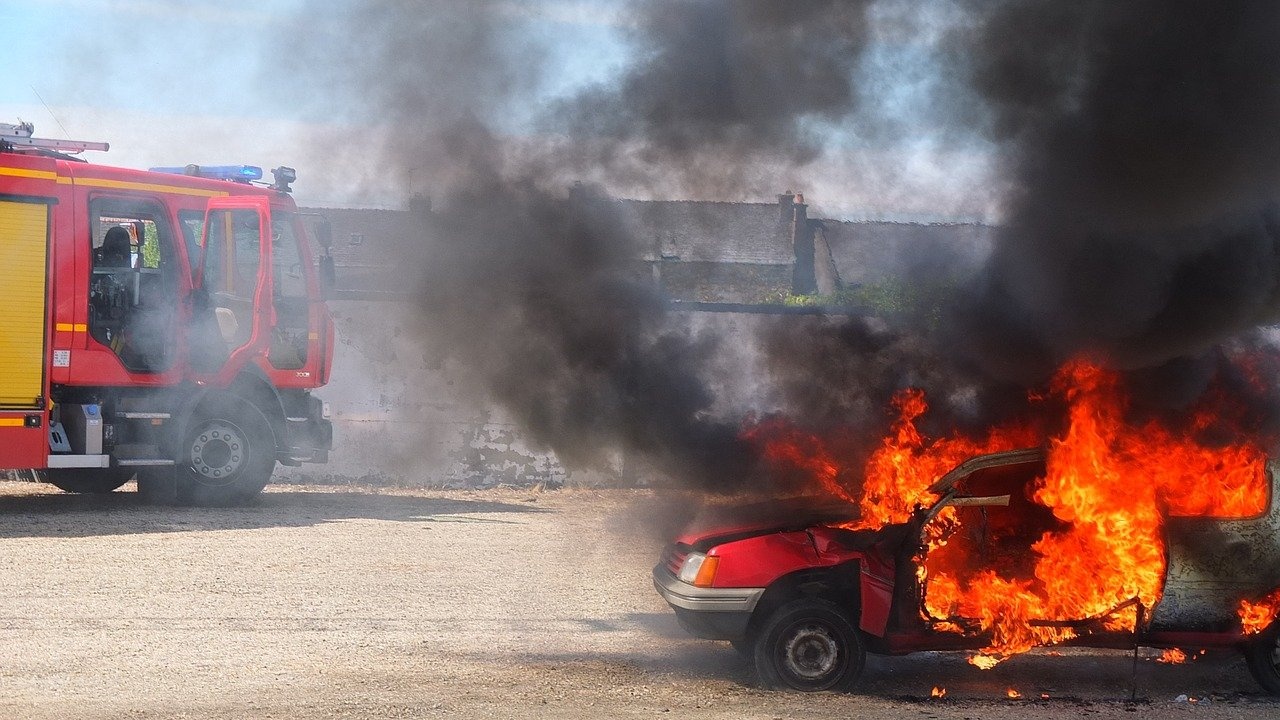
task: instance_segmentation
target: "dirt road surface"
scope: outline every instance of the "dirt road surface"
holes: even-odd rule
[[[677,520],[680,502],[631,491],[382,492],[359,488],[274,487],[253,507],[217,511],[143,507],[129,489],[102,497],[67,496],[42,485],[7,483],[0,486],[0,718],[755,718],[981,718],[1134,717],[1276,718],[1280,703],[1263,696],[1237,656],[1214,654],[1179,667],[1159,664],[1146,652],[1136,671],[1138,703],[1131,703],[1131,657],[1119,652],[1032,653],[984,673],[952,653],[870,659],[863,688],[856,694],[797,695],[754,688],[751,671],[726,644],[689,639],[651,588],[649,572],[659,550],[654,529]],[[946,699],[929,699],[933,686],[946,687]],[[1025,699],[1006,699],[1006,688],[1016,689]]]

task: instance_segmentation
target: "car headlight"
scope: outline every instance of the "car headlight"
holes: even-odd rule
[[[703,553],[690,553],[685,559],[682,565],[678,576],[681,581],[700,587],[709,587],[713,584],[716,571],[718,567],[719,557],[715,556],[708,556]]]

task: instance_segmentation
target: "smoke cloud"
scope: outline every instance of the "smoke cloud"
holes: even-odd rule
[[[1025,411],[1022,387],[1045,380],[1061,360],[1088,351],[1122,365],[1166,407],[1185,406],[1223,379],[1216,344],[1275,315],[1280,298],[1280,212],[1273,207],[1279,179],[1280,47],[1273,39],[1280,8],[1248,2],[1007,0],[995,2],[657,0],[608,6],[634,53],[617,76],[543,105],[552,48],[526,22],[540,13],[538,2],[346,2],[332,13],[298,18],[308,41],[271,66],[308,81],[298,99],[320,103],[337,115],[378,119],[361,148],[409,191],[430,194],[435,210],[423,218],[422,275],[424,333],[485,395],[502,403],[532,436],[574,464],[601,464],[616,451],[641,454],[671,475],[706,487],[749,476],[755,457],[736,435],[746,411],[784,411],[812,425],[883,429],[888,396],[909,384],[927,389],[946,424],[975,427]],[[984,140],[998,162],[1002,207],[995,250],[981,273],[946,303],[944,320],[885,329],[861,320],[780,318],[761,333],[760,402],[728,408],[717,392],[721,335],[672,318],[635,261],[639,247],[600,195],[614,187],[643,188],[666,198],[690,189],[735,196],[766,167],[800,172],[851,134],[883,139],[896,131],[919,143]],[[908,69],[869,55],[876,18],[892,18],[892,41],[925,47]],[[894,78],[868,77],[869,70],[909,72],[912,86],[931,97],[919,118],[892,92]],[[335,163],[353,158],[338,147]]]
[[[1274,204],[1280,181],[1280,136],[1273,130],[1280,113],[1280,50],[1272,36],[1280,21],[1280,6],[1247,2],[1019,2],[971,3],[978,24],[952,38],[986,113],[986,131],[1005,148],[1005,174],[1012,182],[998,242],[964,326],[993,369],[1027,378],[1039,376],[1066,357],[1085,351],[1103,354],[1121,366],[1137,369],[1204,352],[1226,337],[1274,317],[1280,297],[1280,220]]]

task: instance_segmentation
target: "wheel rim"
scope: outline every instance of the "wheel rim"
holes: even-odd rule
[[[838,671],[842,658],[839,641],[832,629],[822,624],[810,622],[798,625],[785,636],[783,647],[783,668],[794,677],[806,683],[820,682],[832,676]]]
[[[227,421],[218,419],[205,422],[193,436],[189,445],[191,462],[191,467],[200,481],[207,484],[222,484],[230,481],[244,466],[248,458],[249,443],[242,430],[237,426]]]

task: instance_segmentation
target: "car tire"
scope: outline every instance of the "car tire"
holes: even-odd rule
[[[761,684],[766,687],[811,692],[830,690],[849,690],[857,683],[865,663],[865,650],[859,632],[851,618],[834,603],[814,598],[803,598],[781,605],[761,626],[754,646],[754,662]]]
[[[201,404],[192,417],[182,438],[176,472],[176,499],[179,504],[199,506],[230,506],[244,504],[258,495],[269,481],[275,466],[277,449],[272,428],[262,412],[245,400],[229,396],[209,399]]]
[[[46,471],[48,482],[68,493],[83,494],[104,494],[112,492],[127,483],[134,476],[134,471],[127,468],[104,468],[98,469],[79,468],[75,469],[50,469]]]
[[[1280,696],[1280,621],[1277,621],[1245,645],[1243,650],[1250,672],[1261,686],[1271,695]]]

